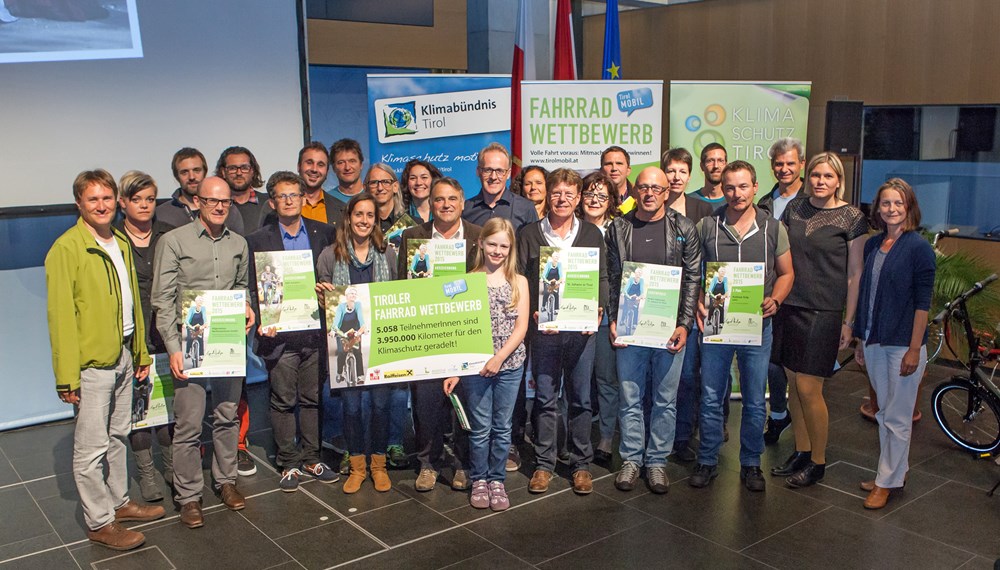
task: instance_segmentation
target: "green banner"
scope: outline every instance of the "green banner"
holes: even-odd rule
[[[683,147],[689,150],[697,163],[704,146],[717,142],[726,148],[728,161],[745,160],[754,166],[759,183],[758,197],[771,188],[769,147],[778,139],[789,137],[806,142],[809,113],[810,82],[722,81],[672,81],[670,85],[669,142],[671,148]],[[695,163],[688,187],[693,192],[704,185],[702,170]]]
[[[473,273],[459,278],[441,277],[335,287],[334,291],[325,293],[329,342],[329,359],[332,389],[478,374],[488,359],[494,354],[486,277],[485,273]]]
[[[255,260],[259,310],[261,320],[260,325],[266,328],[273,327],[279,332],[310,330],[321,329],[320,308],[316,298],[314,265],[312,250],[303,250],[260,252],[254,254]]]
[[[676,328],[676,322],[680,291],[682,269],[678,267],[644,263],[624,262],[623,267],[621,289],[616,327],[618,344],[640,346],[665,349]]]
[[[406,257],[407,279],[455,276],[465,275],[466,271],[466,240],[462,239],[449,240],[445,239],[408,239]]]
[[[173,405],[174,395],[173,378],[170,368],[169,357],[166,353],[152,355],[153,360],[146,383],[133,383],[132,423],[132,430],[142,429],[166,424],[174,421]]]
[[[599,249],[583,247],[558,248],[546,246],[540,248],[539,265],[539,280],[538,329],[548,331],[597,331],[599,324]]]
[[[185,290],[182,294],[183,298],[181,319],[183,323],[185,352],[184,357],[184,372],[191,377],[243,377],[246,372],[246,292],[233,290]]]
[[[706,267],[705,294],[705,305],[707,312],[704,323],[703,342],[711,343],[760,346],[763,323],[763,312],[761,305],[763,301],[765,270],[763,263],[707,262]]]

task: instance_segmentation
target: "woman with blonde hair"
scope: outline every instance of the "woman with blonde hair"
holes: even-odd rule
[[[461,378],[462,389],[471,427],[469,439],[471,471],[473,483],[470,504],[475,508],[502,511],[509,507],[509,501],[504,485],[506,473],[505,467],[511,442],[513,409],[521,381],[526,352],[523,340],[528,329],[529,309],[529,291],[527,279],[518,273],[513,224],[503,218],[492,218],[483,227],[478,243],[479,247],[473,272],[486,272],[495,355],[485,363],[479,374]],[[460,378],[454,376],[444,381],[444,393],[451,394]]]
[[[781,220],[787,226],[795,278],[793,288],[775,316],[772,360],[788,370],[789,406],[795,440],[795,451],[784,464],[771,470],[772,475],[786,477],[787,486],[798,488],[812,485],[823,479],[825,472],[825,452],[828,436],[828,410],[822,393],[824,380],[833,375],[838,352],[850,345],[858,300],[859,282],[863,267],[864,240],[869,227],[862,212],[842,199],[845,179],[843,166],[837,154],[826,152],[813,156],[806,168],[806,193],[787,204]]]

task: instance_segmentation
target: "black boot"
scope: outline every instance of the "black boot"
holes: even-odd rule
[[[786,484],[792,488],[801,488],[813,485],[822,480],[825,474],[825,464],[816,464],[810,461],[803,469],[791,476],[786,478]]]
[[[811,451],[801,452],[795,451],[786,461],[781,467],[772,467],[770,472],[772,476],[782,476],[786,477],[794,474],[798,472],[811,462]]]

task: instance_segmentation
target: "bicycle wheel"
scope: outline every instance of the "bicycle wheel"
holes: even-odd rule
[[[993,395],[974,385],[967,379],[959,377],[939,385],[934,391],[932,397],[932,409],[937,423],[949,438],[964,449],[977,453],[990,453],[1000,447],[1000,404]]]

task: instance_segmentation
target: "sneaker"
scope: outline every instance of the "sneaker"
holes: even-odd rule
[[[690,486],[697,488],[703,488],[708,486],[714,478],[718,476],[718,470],[717,465],[706,465],[698,463],[688,481]]]
[[[508,472],[515,472],[519,470],[521,466],[521,460],[518,449],[515,445],[511,445],[506,463],[505,470]]]
[[[620,472],[617,476],[615,482],[615,487],[622,491],[629,491],[633,490],[639,478],[640,466],[632,461],[625,461]]]
[[[302,470],[321,482],[326,484],[338,482],[341,476],[324,463],[320,462],[310,465],[303,465]]]
[[[492,511],[497,512],[507,510],[510,506],[508,497],[503,483],[499,481],[494,481],[489,483],[489,506]]]
[[[452,480],[451,487],[454,490],[464,491],[470,488],[470,483],[467,472],[463,469],[455,469],[454,475]]]
[[[297,491],[299,484],[299,479],[302,473],[299,469],[292,468],[283,470],[281,479],[279,482],[279,488],[284,492],[293,492]]]
[[[490,505],[490,497],[489,486],[485,480],[478,480],[473,483],[472,490],[470,497],[470,505],[477,509],[487,509]]]
[[[248,477],[257,474],[257,467],[252,457],[247,450],[238,450],[237,457],[238,474],[241,476]]]
[[[669,480],[667,476],[665,467],[661,466],[651,466],[647,468],[647,482],[652,493],[659,494],[666,494],[669,489]]]
[[[414,487],[418,492],[426,492],[434,489],[438,475],[438,473],[432,469],[425,468],[421,469],[415,482]]]
[[[791,426],[791,420],[790,415],[786,415],[786,417],[781,419],[774,419],[769,416],[766,421],[764,436],[764,441],[766,445],[772,445],[778,442],[778,440],[783,432]]]
[[[402,445],[389,445],[386,454],[389,467],[397,469],[406,468],[409,464],[409,458],[405,453]]]
[[[350,455],[348,451],[344,451],[338,468],[338,472],[342,475],[350,475]]]
[[[690,447],[687,441],[676,442],[671,455],[679,461],[687,463],[696,460],[696,454]]]
[[[753,492],[761,492],[765,490],[766,483],[762,472],[759,466],[741,466],[740,478],[744,483],[747,489]]]

